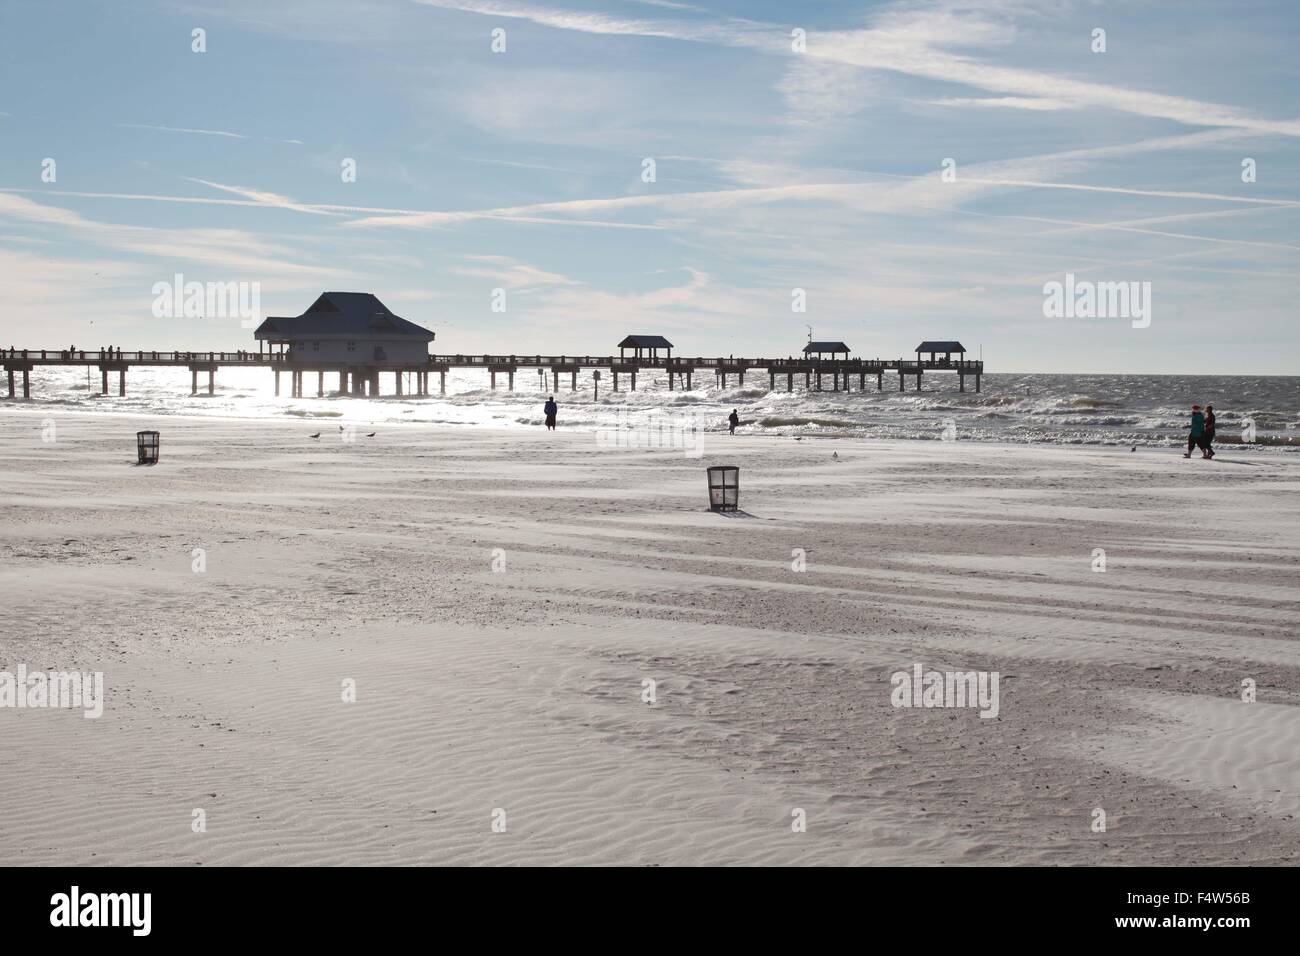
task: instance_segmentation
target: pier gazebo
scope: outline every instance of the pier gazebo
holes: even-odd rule
[[[851,350],[843,341],[809,341],[802,351],[806,358],[815,358],[821,361],[825,355],[829,354],[832,361],[836,360],[836,356],[842,353],[846,361]]]
[[[410,363],[425,364],[428,360],[428,343],[434,340],[435,333],[395,315],[372,293],[325,292],[301,315],[294,317],[269,316],[253,333],[260,344],[283,345],[289,362],[294,363],[364,366]]]
[[[634,349],[634,354],[633,358],[638,359],[645,357],[654,360],[658,358],[658,349],[666,349],[666,357],[671,358],[672,343],[662,336],[656,335],[639,335],[633,334],[626,337],[619,344],[621,360],[626,358],[625,350],[629,348]],[[648,351],[649,355],[643,355],[644,351]]]
[[[965,347],[958,341],[927,341],[922,342],[915,350],[920,362],[922,354],[929,353],[932,364],[936,359],[936,354],[944,353],[944,362],[951,362],[953,353],[957,353],[960,361],[964,359]]]
[[[375,295],[369,293],[325,292],[301,315],[292,317],[268,316],[255,331],[260,353],[263,344],[282,347],[276,371],[276,392],[278,396],[280,367],[290,370],[294,397],[302,397],[304,373],[315,371],[318,375],[317,396],[324,394],[324,372],[338,372],[340,393],[379,395],[379,372],[393,371],[398,395],[402,392],[402,374],[417,373],[417,393],[427,394],[427,372],[431,370],[428,344],[436,338],[434,332],[393,314]]]

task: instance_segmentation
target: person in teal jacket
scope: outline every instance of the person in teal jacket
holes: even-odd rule
[[[1192,450],[1203,443],[1205,424],[1204,416],[1199,405],[1193,405],[1192,409],[1190,430],[1188,436],[1187,451],[1183,457],[1190,458]]]

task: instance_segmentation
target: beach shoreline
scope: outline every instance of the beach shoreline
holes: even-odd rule
[[[740,414],[739,434],[879,440],[940,440],[953,435],[968,443],[1173,448],[1185,443],[1191,403],[1212,404],[1219,410],[1217,442],[1252,455],[1300,452],[1300,424],[1294,404],[1300,377],[1227,376],[1127,376],[1017,375],[989,373],[982,393],[958,390],[951,378],[932,375],[923,391],[803,389],[768,388],[766,376],[748,386],[668,390],[665,377],[643,377],[636,392],[600,387],[598,401],[587,377],[571,392],[567,382],[556,392],[560,427],[568,430],[657,429],[660,425],[709,433],[722,432],[733,408]],[[445,396],[394,395],[391,387],[374,399],[328,392],[318,399],[310,387],[302,397],[274,394],[267,369],[233,369],[218,375],[214,395],[190,395],[170,369],[142,369],[134,371],[123,395],[97,395],[98,383],[83,383],[69,370],[49,370],[34,385],[32,402],[12,401],[6,408],[26,407],[50,414],[159,414],[167,417],[350,423],[372,425],[451,425],[521,431],[543,424],[542,406],[552,389],[524,381],[515,389],[490,389],[482,371],[453,372]]]

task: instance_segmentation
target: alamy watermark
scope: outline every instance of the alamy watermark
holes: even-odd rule
[[[891,675],[891,705],[896,708],[968,708],[979,708],[981,718],[997,718],[999,711],[999,672],[976,671],[956,672],[925,671],[922,663],[915,663],[911,672],[898,670]]]
[[[49,708],[82,709],[84,718],[95,719],[103,715],[104,693],[104,676],[102,672],[89,673],[54,671],[28,671],[25,664],[19,663],[16,672],[0,671],[0,708],[35,709]]]
[[[697,410],[686,410],[675,412],[658,409],[635,411],[622,407],[617,410],[615,424],[599,427],[596,432],[597,444],[599,448],[626,449],[679,450],[687,457],[699,458],[703,453],[703,438],[706,418]]]
[[[1144,329],[1150,326],[1152,317],[1151,283],[1134,281],[1120,282],[1095,282],[1088,280],[1077,281],[1073,273],[1066,273],[1065,282],[1051,281],[1043,285],[1043,315],[1048,318],[1122,318],[1132,320],[1132,328]]]
[[[133,936],[143,937],[151,934],[151,892],[98,893],[81,891],[78,885],[73,884],[68,893],[56,893],[50,897],[51,910],[49,918],[50,926],[58,928],[99,927],[131,928]]]
[[[260,298],[260,282],[211,282],[185,281],[183,274],[175,273],[172,282],[156,282],[152,288],[153,300],[152,313],[156,318],[239,318],[242,328],[254,328],[261,313]]]

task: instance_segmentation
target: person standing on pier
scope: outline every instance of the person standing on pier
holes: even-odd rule
[[[735,430],[739,423],[738,411],[734,409],[733,410],[728,419],[729,427],[729,433],[734,436]]]
[[[1182,457],[1189,458],[1194,447],[1202,446],[1205,427],[1205,418],[1199,404],[1193,404],[1192,409],[1191,420],[1186,452]]]
[[[546,428],[553,431],[556,427],[556,419],[558,407],[552,396],[548,396],[548,399],[544,406],[545,420]]]

